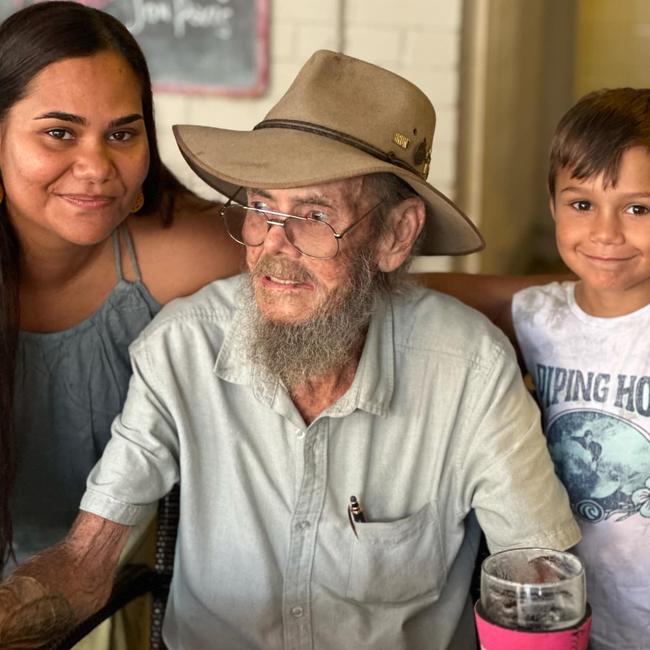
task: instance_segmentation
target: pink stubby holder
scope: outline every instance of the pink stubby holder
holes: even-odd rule
[[[481,650],[587,650],[591,625],[591,608],[587,605],[585,617],[574,626],[560,630],[530,631],[503,627],[485,617],[479,600],[475,607],[475,617]]]

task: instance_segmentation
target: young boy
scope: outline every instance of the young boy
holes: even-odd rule
[[[584,538],[575,549],[586,565],[588,597],[593,609],[592,646],[596,650],[637,650],[650,647],[650,338],[647,334],[650,329],[650,89],[623,88],[592,93],[581,100],[561,119],[552,142],[549,178],[550,201],[560,256],[579,280],[552,283],[512,293],[518,282],[513,278],[471,278],[472,291],[481,290],[481,303],[473,299],[468,284],[460,278],[430,278],[428,285],[458,295],[483,310],[515,337],[536,389],[549,447],[557,472],[567,489]]]

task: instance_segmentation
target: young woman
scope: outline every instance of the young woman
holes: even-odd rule
[[[33,5],[9,17],[0,27],[0,409],[0,559],[5,563],[13,551],[18,562],[63,537],[75,516],[87,476],[109,438],[112,418],[120,411],[130,375],[127,347],[167,300],[193,292],[214,279],[238,272],[240,249],[226,234],[214,205],[199,199],[183,187],[161,163],[156,143],[150,78],[142,52],[126,28],[110,15],[76,3],[56,1]]]

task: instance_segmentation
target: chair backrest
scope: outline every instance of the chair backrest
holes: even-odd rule
[[[180,492],[178,484],[159,502],[156,536],[156,544],[154,570],[157,584],[152,591],[153,596],[151,626],[150,645],[150,650],[166,650],[162,638],[162,626],[173,569],[180,507]]]

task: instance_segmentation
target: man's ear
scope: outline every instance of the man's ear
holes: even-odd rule
[[[377,264],[380,271],[385,272],[390,272],[398,268],[409,256],[417,238],[424,226],[426,217],[426,210],[424,202],[418,197],[409,197],[391,209],[388,218],[388,226],[377,247]]]

